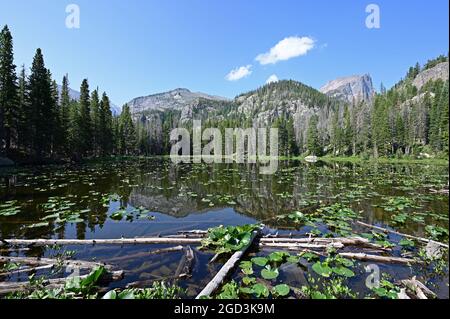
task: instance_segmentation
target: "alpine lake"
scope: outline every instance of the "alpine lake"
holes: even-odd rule
[[[37,239],[41,238],[76,239],[114,239],[173,235],[181,231],[204,230],[221,225],[227,226],[264,224],[264,235],[274,234],[307,237],[346,237],[359,236],[393,250],[391,256],[427,259],[424,244],[396,234],[382,232],[362,226],[357,221],[420,237],[448,243],[449,215],[448,193],[439,191],[448,187],[449,171],[446,165],[326,162],[310,163],[294,160],[280,161],[278,171],[273,175],[261,175],[257,164],[173,164],[169,158],[156,157],[152,158],[135,158],[92,162],[81,165],[45,166],[0,169],[0,239]],[[253,247],[232,276],[233,281],[243,287],[248,282],[270,281],[272,286],[305,288],[310,296],[319,298],[329,295],[345,298],[387,297],[394,288],[394,282],[416,276],[441,298],[449,298],[448,249],[440,259],[411,265],[354,260],[344,264],[346,270],[330,272],[324,265],[325,257],[311,253],[299,256],[295,251],[286,251],[289,255],[279,257],[286,260],[269,269],[260,267],[266,265],[268,254],[281,251],[275,248],[262,250]],[[74,259],[103,262],[125,271],[125,278],[111,283],[109,288],[124,287],[129,283],[168,280],[176,273],[183,251],[151,255],[150,251],[174,245],[97,245],[31,246],[26,251],[19,246],[4,251],[0,246],[0,255],[36,257],[52,257],[69,253]],[[202,290],[225,262],[226,255],[210,263],[215,253],[192,246],[195,252],[195,262],[191,275],[176,282],[185,289],[185,298],[193,298]],[[377,291],[366,286],[367,277],[373,273],[373,263],[378,267],[383,284]],[[30,274],[20,273],[12,276],[0,277],[0,281],[27,281]],[[269,297],[263,289],[250,297]],[[285,292],[286,297],[296,298],[296,294]],[[46,274],[45,269],[36,274]]]

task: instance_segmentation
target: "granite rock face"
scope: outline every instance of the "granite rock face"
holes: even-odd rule
[[[148,111],[163,111],[171,109],[182,111],[187,107],[188,108],[198,102],[199,99],[204,99],[214,101],[227,101],[227,99],[202,93],[191,92],[189,89],[180,88],[167,92],[135,98],[128,103],[132,114],[139,114]],[[189,113],[189,110],[184,110],[185,113]]]
[[[417,87],[419,91],[425,84],[431,80],[435,81],[436,80],[440,79],[445,81],[449,79],[449,63],[447,62],[443,62],[430,69],[420,72],[416,77],[413,82],[413,85]]]
[[[339,78],[335,80],[329,82],[324,86],[319,91],[330,96],[344,100],[350,103],[357,102],[355,103],[363,102],[361,101],[371,103],[375,94],[372,79],[370,75],[367,74],[362,76],[358,75],[352,76]]]

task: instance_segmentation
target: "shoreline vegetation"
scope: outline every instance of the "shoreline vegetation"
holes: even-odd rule
[[[316,158],[318,162],[333,163],[344,163],[367,164],[420,164],[424,165],[449,166],[449,160],[445,158],[393,158],[381,157],[377,158],[347,157],[344,156],[340,157],[324,156]],[[116,156],[110,156],[90,158],[85,158],[78,162],[61,159],[42,159],[38,161],[13,161],[7,157],[0,157],[0,169],[11,167],[22,167],[31,166],[50,165],[79,164],[106,161],[116,161],[139,158],[144,159],[152,159],[157,158],[166,159],[171,157],[169,155],[135,156],[118,155]],[[257,161],[267,161],[277,159],[281,161],[291,160],[292,161],[300,161],[305,162],[305,156],[300,156],[288,157],[284,156],[274,157],[267,156],[256,158]],[[225,162],[226,157],[222,157],[222,163]],[[214,159],[214,156],[210,156],[209,159]],[[194,157],[190,156],[190,160],[192,161]],[[6,164],[2,164],[4,160]],[[178,157],[183,159],[183,156]]]

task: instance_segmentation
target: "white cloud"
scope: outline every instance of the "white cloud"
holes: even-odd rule
[[[229,81],[235,81],[239,80],[248,76],[252,73],[251,69],[252,65],[248,65],[246,66],[242,66],[238,68],[234,69],[228,74],[226,75],[226,79]]]
[[[277,75],[274,74],[272,75],[267,79],[266,84],[275,83],[273,82],[277,82],[279,81],[279,77],[278,79]]]
[[[256,59],[260,64],[265,65],[270,64],[274,64],[280,61],[283,61],[300,56],[306,55],[308,51],[314,48],[315,42],[312,38],[308,37],[288,37],[278,42],[275,46],[271,48],[269,52],[264,53],[257,56]]]

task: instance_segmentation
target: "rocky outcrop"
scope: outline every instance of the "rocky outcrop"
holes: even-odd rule
[[[375,93],[371,76],[367,74],[362,76],[357,75],[353,76],[339,78],[335,80],[329,82],[319,90],[323,93],[333,97],[341,99],[350,103],[356,102],[357,103],[361,101],[371,103]]]
[[[204,99],[214,101],[227,101],[227,99],[202,93],[191,92],[189,89],[179,88],[174,90],[167,92],[136,98],[128,102],[132,114],[141,114],[150,111],[162,111],[171,109],[183,111],[184,114],[189,113],[189,108],[198,103],[199,99]]]
[[[430,69],[425,70],[419,73],[413,81],[413,85],[417,87],[419,91],[424,85],[430,81],[434,81],[439,79],[444,80],[444,81],[449,79],[449,63],[447,62],[443,62]]]

